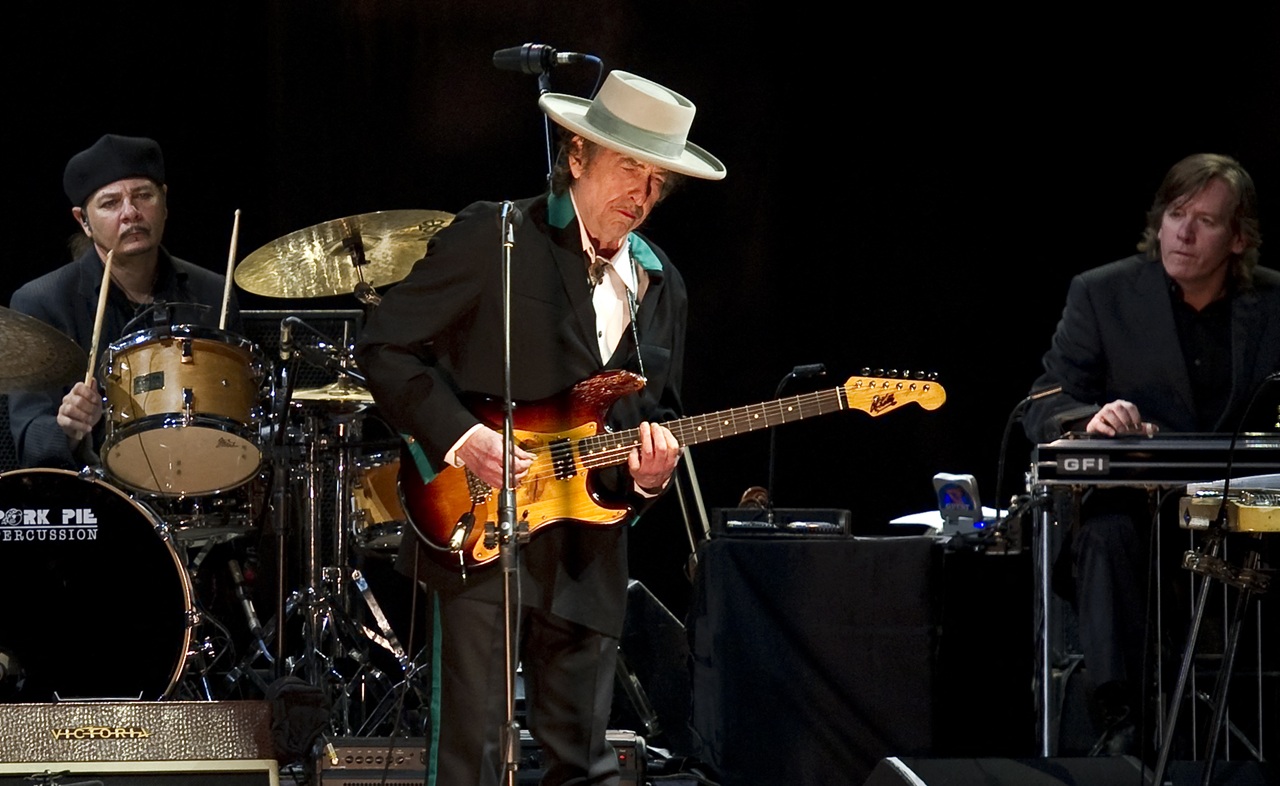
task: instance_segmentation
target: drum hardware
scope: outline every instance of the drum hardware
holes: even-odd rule
[[[246,655],[231,669],[224,676],[224,684],[229,688],[234,686],[243,679],[249,679],[264,695],[269,690],[269,681],[253,665],[260,658],[265,659],[273,671],[279,662],[271,648],[277,640],[281,619],[274,615],[262,628],[262,635],[257,647]],[[290,593],[283,603],[283,620],[292,620],[301,601],[301,592],[295,591]],[[267,677],[276,676],[269,672]]]
[[[281,573],[290,568],[297,583],[290,590],[280,586],[282,602],[265,624],[256,621],[256,612],[247,596],[241,606],[251,630],[254,650],[245,654],[224,677],[228,688],[245,681],[265,691],[271,679],[286,675],[297,676],[325,691],[330,698],[334,728],[348,730],[364,721],[368,708],[393,687],[391,678],[373,663],[373,650],[384,651],[400,666],[406,662],[404,652],[362,573],[347,565],[350,550],[350,513],[342,502],[348,498],[356,459],[364,449],[363,420],[373,398],[361,387],[348,351],[336,349],[349,343],[345,335],[340,343],[321,336],[318,342],[292,342],[290,356],[318,363],[321,353],[326,367],[353,371],[329,386],[294,392],[290,390],[291,367],[283,365],[276,391],[284,391],[272,409],[275,428],[270,454],[271,472],[285,487],[272,492],[278,533],[290,532],[281,539]],[[338,500],[331,515],[322,510],[323,500]],[[307,343],[321,346],[306,353],[298,348]],[[308,327],[296,318],[290,327]]]

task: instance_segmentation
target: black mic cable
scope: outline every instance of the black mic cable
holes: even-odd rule
[[[997,470],[995,493],[996,521],[987,531],[1000,531],[1014,512],[1015,506],[1011,503],[1005,510],[1004,516],[1000,514],[1007,454],[1013,426],[1025,413],[1026,408],[1035,401],[1062,393],[1064,387],[1060,385],[1033,392],[1019,402],[1011,411],[1006,423],[1001,441]],[[981,517],[981,510],[977,513]]]

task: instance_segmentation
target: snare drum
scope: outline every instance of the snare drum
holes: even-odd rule
[[[394,553],[398,548],[408,520],[399,496],[398,479],[400,460],[398,453],[377,453],[356,462],[350,496],[353,506],[351,534],[355,548],[366,551]]]
[[[246,339],[224,331],[192,325],[181,325],[134,333],[111,345],[104,354],[102,379],[106,388],[106,434],[102,454],[103,465],[114,480],[135,491],[176,496],[211,494],[234,488],[254,477],[262,463],[262,421],[264,417],[264,362],[259,348]]]
[[[158,700],[170,693],[184,671],[196,617],[193,609],[191,584],[185,566],[157,516],[108,483],[59,469],[28,469],[0,474],[0,597],[5,605],[0,615],[0,652],[8,656],[8,673],[0,682],[0,699],[26,703],[77,700]]]

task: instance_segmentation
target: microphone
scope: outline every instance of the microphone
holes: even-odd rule
[[[501,49],[494,52],[493,63],[498,69],[521,72],[527,74],[542,74],[548,72],[555,66],[581,62],[587,59],[587,55],[573,52],[559,52],[551,46],[541,44],[527,43],[520,46]]]
[[[281,320],[280,326],[279,355],[280,360],[287,361],[292,357],[293,351],[292,329],[294,317],[289,316]]]
[[[249,630],[256,638],[262,638],[262,627],[257,615],[251,598],[246,590],[243,572],[237,560],[231,558],[227,563],[232,576],[234,587],[234,593],[239,601],[244,612]]]
[[[500,225],[501,241],[504,248],[508,250],[514,246],[514,229],[522,223],[523,217],[521,211],[508,199],[502,203],[500,218]]]
[[[504,236],[505,234],[505,228],[509,225],[513,228],[518,228],[523,223],[523,213],[509,200],[505,200],[502,204],[500,219],[504,228]]]
[[[823,364],[820,363],[816,364],[809,364],[797,366],[793,369],[789,376],[795,379],[804,379],[825,374],[826,370]]]
[[[1063,386],[1060,385],[1032,393],[1025,400],[1026,403],[1030,403],[1037,400],[1058,394],[1063,392]]]

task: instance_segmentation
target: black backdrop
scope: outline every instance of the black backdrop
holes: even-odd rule
[[[977,10],[855,12],[817,3],[533,2],[270,0],[208,4],[21,4],[4,24],[7,255],[0,296],[65,260],[72,225],[60,182],[65,160],[106,132],[149,135],[163,143],[170,175],[169,249],[216,270],[226,269],[234,210],[242,210],[237,259],[295,230],[349,215],[392,209],[457,210],[472,200],[518,198],[541,190],[547,168],[537,77],[494,69],[493,51],[531,41],[601,57],[606,67],[632,70],[683,91],[699,108],[691,138],[726,161],[729,177],[721,183],[693,182],[656,213],[647,229],[681,266],[693,295],[685,400],[691,414],[771,399],[778,381],[796,364],[825,363],[832,386],[866,368],[936,372],[949,397],[937,412],[909,406],[875,419],[855,411],[784,426],[777,435],[777,503],[782,506],[850,508],[859,531],[879,532],[892,517],[932,507],[934,472],[973,472],[988,500],[995,490],[1005,421],[1036,374],[1072,273],[1132,252],[1152,193],[1169,164],[1187,153],[1210,150],[1239,156],[1261,191],[1264,235],[1280,221],[1280,25],[1273,10],[1234,15],[1218,5],[1195,19],[1127,21],[1065,7],[1028,14]],[[745,488],[766,481],[769,437],[761,432],[700,446],[693,451],[707,506],[732,508]],[[690,549],[673,501],[637,530],[635,572],[681,611],[687,586],[680,574]],[[1015,430],[1001,479],[1006,496],[1020,486],[1030,447]],[[554,91],[587,94],[597,75],[588,65],[569,65],[551,74]],[[354,307],[351,298],[290,301],[239,294],[247,308]]]

